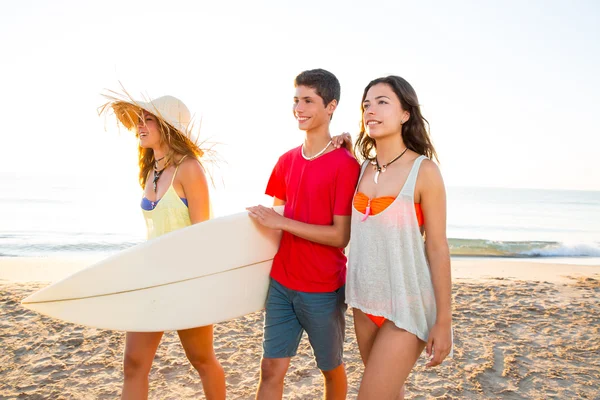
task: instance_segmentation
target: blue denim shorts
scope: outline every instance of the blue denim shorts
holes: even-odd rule
[[[345,314],[347,307],[345,303],[345,290],[344,286],[333,292],[315,293],[302,292],[288,289],[271,278],[266,304],[263,346],[263,358],[286,358],[295,356],[303,333],[305,330],[310,343],[319,369],[325,371],[333,370],[343,363],[343,348],[345,333]]]

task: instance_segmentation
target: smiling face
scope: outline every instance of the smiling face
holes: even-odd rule
[[[328,125],[337,103],[335,99],[325,106],[323,99],[317,94],[315,89],[304,85],[298,85],[296,89],[294,100],[293,112],[298,124],[299,129],[305,131],[310,131],[316,129],[324,124]]]
[[[371,87],[368,91],[362,104],[363,112],[363,122],[367,135],[374,139],[378,139],[392,135],[401,133],[402,125],[409,119],[410,115],[407,111],[403,109],[400,100],[390,86],[384,83],[380,83]]]
[[[145,148],[159,148],[161,141],[160,125],[156,117],[152,114],[146,111],[142,110],[142,117],[138,122],[137,131],[137,135],[139,139],[139,143],[140,147]]]

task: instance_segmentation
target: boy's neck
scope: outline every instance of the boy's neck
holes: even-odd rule
[[[313,130],[307,131],[305,133],[304,148],[307,153],[312,154],[316,153],[320,151],[328,144],[331,139],[331,137],[328,124]]]

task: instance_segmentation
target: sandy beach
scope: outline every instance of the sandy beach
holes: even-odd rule
[[[425,356],[419,360],[407,384],[407,399],[524,399],[571,398],[594,399],[600,396],[600,265],[582,266],[501,259],[453,258],[454,338],[454,358],[435,369],[425,369]],[[121,363],[124,341],[124,333],[87,328],[54,320],[26,310],[20,304],[21,298],[90,263],[90,259],[68,259],[0,258],[0,344],[0,399],[113,399],[119,396],[122,377]],[[228,399],[252,399],[256,388],[261,350],[263,313],[259,312],[215,326],[215,349],[226,371]],[[186,399],[203,398],[200,381],[187,361],[175,333],[169,332],[165,336],[158,351],[150,377],[150,399]],[[322,378],[314,363],[308,341],[304,337],[297,357],[293,360],[286,379],[285,399],[318,399],[322,397]],[[355,398],[363,371],[353,330],[352,314],[348,311],[345,350],[345,358],[349,382],[349,399]]]

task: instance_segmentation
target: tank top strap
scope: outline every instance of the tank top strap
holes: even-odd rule
[[[177,163],[175,171],[174,171],[171,183],[171,187],[172,186],[174,181],[179,167],[183,161],[187,156],[188,155],[184,155],[178,163]]]
[[[355,189],[354,195],[356,195],[358,192],[358,187],[361,180],[369,164],[370,163],[368,159],[366,160],[365,160],[361,166],[361,168],[359,176]]]
[[[422,155],[413,161],[413,165],[402,190],[401,193],[409,196],[414,197],[415,188],[419,170],[421,164],[423,160],[427,158],[426,156]]]

